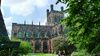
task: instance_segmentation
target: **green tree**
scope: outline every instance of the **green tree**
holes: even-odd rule
[[[13,49],[13,53],[17,53],[24,54],[31,53],[32,51],[32,46],[30,42],[24,41],[21,40],[16,38],[12,38],[11,41],[19,41],[20,43],[20,44],[19,48],[15,48]]]
[[[62,3],[66,4],[67,5],[65,11],[64,9],[63,13],[68,13],[69,15],[60,21],[66,24],[64,25],[69,29],[73,29],[65,35],[70,36],[68,39],[70,41],[72,42],[70,43],[74,43],[77,44],[78,49],[82,50],[83,49],[87,49],[87,52],[90,53],[91,53],[94,48],[96,48],[96,47],[100,42],[100,35],[99,37],[100,33],[100,0],[58,0],[57,3],[61,2]]]
[[[70,54],[74,49],[75,51],[75,46],[72,44],[68,45],[70,44],[68,44],[69,42],[65,40],[67,39],[61,36],[58,37],[52,40],[52,44],[54,51],[61,51],[65,50],[66,55],[68,52],[66,51],[70,51]]]

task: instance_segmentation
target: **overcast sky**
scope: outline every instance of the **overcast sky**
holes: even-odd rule
[[[5,20],[6,27],[10,34],[11,34],[12,24],[13,23],[25,24],[24,23],[25,20],[26,22],[26,24],[32,24],[32,20],[33,22],[33,24],[38,25],[40,20],[41,24],[41,25],[45,25],[47,17],[46,16],[46,11],[48,8],[50,12],[50,5],[53,4],[54,6],[54,10],[62,10],[60,9],[62,5],[65,9],[65,7],[67,5],[63,4],[60,3],[56,5],[57,4],[55,4],[57,0],[2,0],[1,7],[2,12],[4,20]]]

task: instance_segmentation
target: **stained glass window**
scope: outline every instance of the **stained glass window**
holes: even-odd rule
[[[22,36],[22,32],[18,32],[18,37],[21,38]]]
[[[44,31],[40,31],[40,36],[44,37]]]
[[[38,33],[37,30],[34,30],[33,34],[34,33],[33,35],[36,37],[38,37]]]
[[[29,33],[26,33],[26,37],[29,37]]]
[[[51,37],[51,35],[49,31],[47,33],[48,38],[49,37]]]
[[[31,37],[31,31],[29,30],[26,31],[26,36],[27,38]]]

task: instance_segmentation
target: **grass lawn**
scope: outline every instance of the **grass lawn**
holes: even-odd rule
[[[48,54],[42,53],[35,53],[34,56],[57,56],[57,55]],[[26,55],[22,55],[25,56],[32,56],[34,55],[28,54]]]
[[[58,56],[56,55],[49,54],[39,53],[35,53],[35,56]]]

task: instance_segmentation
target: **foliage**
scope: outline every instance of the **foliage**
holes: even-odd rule
[[[28,41],[23,41],[19,39],[15,38],[12,38],[11,41],[19,41],[20,43],[20,44],[19,48],[14,48],[13,51],[15,53],[26,54],[32,52],[32,48],[31,43],[27,42]]]
[[[5,49],[0,50],[0,55],[6,55],[8,53],[9,55],[9,50],[4,48]]]
[[[73,56],[84,56],[84,54],[79,52],[74,52],[70,55]]]
[[[78,46],[77,46],[80,50],[85,49],[87,49],[87,52],[90,53],[91,53],[92,50],[98,45],[100,40],[100,35],[99,37],[100,33],[100,0],[58,0],[57,3],[61,2],[62,3],[63,3],[67,5],[66,8],[68,8],[64,10],[63,13],[68,13],[69,15],[60,21],[63,23],[65,23],[65,28],[67,27],[69,29],[73,29],[65,35],[70,36],[68,39],[71,43],[78,44]]]
[[[96,46],[97,47],[93,49],[92,54],[96,53],[100,53],[100,43]]]
[[[8,47],[7,41],[9,39],[9,37],[2,37],[2,39],[0,40],[1,43],[0,43],[0,48],[4,48],[0,50],[0,55],[4,55],[10,51],[8,49],[5,48]],[[1,44],[2,43],[2,44]]]
[[[65,50],[66,54],[67,52],[68,51],[73,51],[75,48],[76,47],[72,44],[68,45],[69,42],[67,41],[66,40],[64,37],[58,37],[52,40],[52,44],[54,51],[61,51]]]

